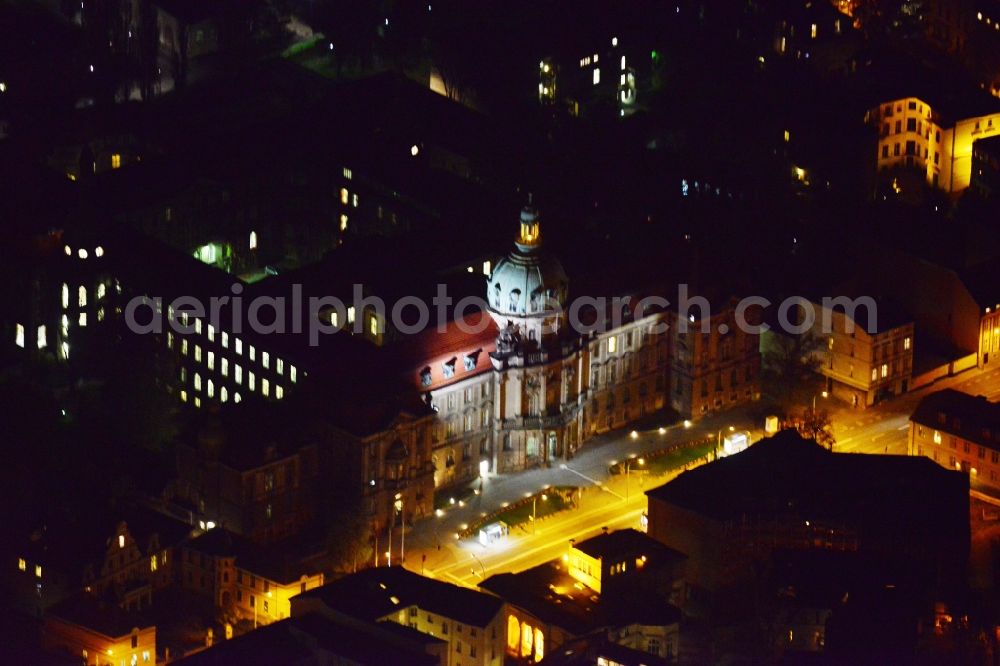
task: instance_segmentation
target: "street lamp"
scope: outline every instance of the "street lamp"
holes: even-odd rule
[[[816,410],[816,401],[817,395],[814,394],[812,400],[812,411],[815,416]],[[829,396],[828,391],[824,390],[819,394],[825,399]]]
[[[643,457],[636,458],[636,454],[631,454],[625,462],[626,478],[626,494],[625,501],[628,502],[629,496],[629,478],[631,463],[635,462],[642,467],[646,463]]]

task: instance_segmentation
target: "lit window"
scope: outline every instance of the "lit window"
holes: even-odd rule
[[[279,400],[283,398],[284,394],[283,387],[280,385],[275,385],[275,398]]]
[[[243,344],[241,338],[234,338],[235,351],[237,355],[242,355],[243,351]]]
[[[202,350],[201,346],[196,344],[194,348],[194,358],[195,362],[202,362]]]
[[[941,444],[942,438],[940,432],[935,430],[933,434],[933,440],[935,444]]]
[[[201,334],[202,332],[202,323],[201,319],[195,319],[195,321],[194,325],[196,334]]]
[[[96,292],[96,296],[98,300],[103,299],[106,295],[106,285],[102,282],[97,285]]]
[[[251,231],[249,238],[249,249],[253,250],[257,249],[258,245],[258,240],[256,231]]]
[[[279,375],[283,375],[284,371],[284,363],[283,359],[278,358],[276,361],[276,373]]]
[[[87,327],[87,312],[80,312],[78,318],[78,323],[80,327]]]
[[[89,255],[88,251],[84,248],[80,248],[78,251],[78,257],[81,259],[87,259]]]
[[[221,334],[221,341],[222,347],[228,349],[229,347],[229,336],[227,332],[223,331]]]
[[[121,155],[117,153],[111,154],[111,168],[116,169],[120,168],[121,164]]]
[[[598,85],[600,82],[600,68],[595,67],[593,71],[593,85]]]
[[[194,378],[194,388],[196,391],[200,391],[202,385],[200,373],[195,373]]]
[[[340,214],[340,231],[342,232],[346,231],[348,224],[348,216],[345,214]]]
[[[65,247],[64,245],[64,251],[67,256],[71,256],[72,255],[72,251],[70,247],[71,246],[66,245]]]
[[[623,56],[621,56],[620,65],[621,70],[624,71],[626,68],[626,58],[623,54]]]
[[[289,364],[289,378],[292,383],[296,383],[297,379],[297,368],[293,365]]]
[[[223,377],[228,377],[229,373],[229,361],[225,358],[221,358],[221,373]]]
[[[911,346],[911,339],[910,337],[906,337],[905,339],[904,337],[904,350],[909,350]]]
[[[47,346],[47,342],[46,325],[40,325],[37,330],[36,339],[37,348],[42,349]],[[85,319],[83,324],[85,326]]]
[[[350,180],[351,180],[353,176],[352,171],[351,169],[345,166],[344,168],[343,166],[343,175],[345,179]]]
[[[103,257],[104,253],[103,247],[102,246],[98,246],[97,248],[96,246],[94,253],[96,257]]]
[[[81,285],[78,289],[78,307],[85,307],[87,303],[87,292],[86,287]]]
[[[347,310],[347,319],[349,324],[353,324],[355,320],[355,306],[349,306]]]
[[[261,385],[261,392],[264,397],[269,397],[270,391],[270,381],[266,378],[262,378]]]
[[[234,400],[233,398],[234,403],[240,403],[242,398],[239,392],[234,393]]]
[[[211,379],[207,379],[207,395],[209,398],[213,398],[215,393],[214,385],[214,381]]]
[[[166,341],[167,339],[167,347],[172,349],[173,345],[173,333],[168,331],[167,334]]]
[[[268,351],[262,351],[262,365],[265,369],[269,369],[270,365],[270,356]]]
[[[207,327],[207,336],[209,341],[215,341],[215,329],[213,325],[209,324]]]
[[[882,364],[881,369],[881,377],[885,379],[888,375],[888,364]]]
[[[64,360],[69,358],[70,352],[70,348],[68,342],[63,341],[60,346],[60,350],[61,356]]]
[[[359,204],[359,198],[357,194],[355,193],[356,194],[352,194],[352,207],[357,208]]]
[[[187,355],[188,353],[188,341],[186,338],[182,338],[181,343],[181,351],[182,355]]]
[[[35,570],[34,568],[36,578],[42,578],[42,567],[39,563],[39,565],[35,565]]]
[[[255,391],[255,374],[252,372],[248,372],[248,387],[250,391]]]
[[[193,403],[196,408],[200,408],[201,406],[201,401],[200,397],[196,396],[195,395],[193,402]]]
[[[24,348],[25,344],[25,332],[24,327],[21,323],[16,324],[15,343],[19,348]]]
[[[491,262],[489,261],[484,261],[483,264],[483,274],[487,276],[489,276],[491,272]]]
[[[871,372],[871,377],[872,381],[873,381],[877,380],[878,376],[876,367],[875,369],[874,367]]]
[[[249,358],[252,362],[256,360],[256,350],[254,346],[253,345],[249,345]]]
[[[27,564],[25,559],[23,558],[18,558],[18,567],[20,571],[26,571]]]
[[[817,24],[813,23],[815,24],[811,24],[811,28],[810,35],[811,33],[811,38],[815,39],[817,36]]]
[[[98,321],[103,321],[105,317],[105,309],[104,307],[100,307],[97,312],[98,316]]]
[[[61,334],[64,338],[68,336],[69,326],[69,320],[67,315],[63,314],[61,318]]]
[[[212,351],[207,351],[207,366],[209,370],[214,370],[215,362],[215,353]]]
[[[616,335],[608,338],[608,353],[611,354],[616,353],[617,349],[617,339]]]
[[[222,403],[226,403],[228,400],[228,389],[224,386],[220,388],[220,399]]]
[[[238,385],[242,385],[243,373],[242,366],[238,365],[234,365],[234,377],[235,381]]]
[[[69,290],[68,285],[64,283],[62,286],[62,305],[64,309],[69,307]]]
[[[340,193],[340,200],[343,205],[347,205],[349,200],[349,191],[345,188],[341,188]]]
[[[378,336],[378,320],[376,315],[372,315],[369,320],[369,331],[372,336]]]

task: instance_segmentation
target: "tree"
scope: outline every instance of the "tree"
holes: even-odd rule
[[[771,330],[762,335],[762,376],[768,391],[775,400],[787,409],[797,404],[809,404],[820,389],[820,379],[818,372],[821,362],[820,352],[823,347],[822,341],[810,332],[799,335],[785,335]]]

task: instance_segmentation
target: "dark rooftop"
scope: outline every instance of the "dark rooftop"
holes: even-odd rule
[[[748,520],[807,521],[856,530],[863,542],[866,536],[883,543],[892,534],[910,542],[946,543],[949,537],[968,539],[967,524],[968,478],[960,473],[947,470],[927,458],[892,455],[852,454],[833,453],[788,429],[763,440],[743,452],[684,473],[671,482],[645,492],[651,501],[665,502],[727,523]]]
[[[486,627],[500,611],[503,601],[491,593],[479,592],[419,575],[399,567],[383,567],[370,569],[346,576],[334,582],[306,592],[298,596],[319,599],[330,608],[365,621],[376,621],[390,614],[410,606],[418,606],[423,610],[448,617],[478,627]]]
[[[235,566],[263,578],[283,584],[297,581],[304,575],[312,575],[318,572],[316,568],[301,565],[296,560],[300,561],[304,558],[295,558],[295,544],[282,543],[279,547],[262,546],[224,528],[214,528],[185,543],[186,548],[216,557],[235,557]]]
[[[94,631],[110,638],[117,638],[127,635],[135,628],[144,628],[150,625],[141,614],[129,614],[122,610],[117,604],[108,602],[92,594],[85,592],[79,592],[58,603],[47,611],[48,615]]]
[[[952,389],[945,389],[930,394],[923,398],[917,406],[910,418],[913,422],[954,434],[983,446],[1000,450],[1000,404],[990,402],[983,396],[975,396]]]
[[[662,558],[678,561],[686,559],[686,555],[670,548],[656,540],[637,530],[629,528],[606,533],[591,538],[575,544],[575,548],[595,558],[604,558],[641,553],[650,555],[654,554]]]

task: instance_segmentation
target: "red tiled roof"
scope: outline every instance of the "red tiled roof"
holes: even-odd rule
[[[495,350],[495,342],[498,331],[495,324],[486,312],[478,311],[467,315],[460,320],[449,321],[443,330],[433,327],[399,344],[397,348],[398,368],[405,373],[406,382],[421,391],[432,391],[493,369],[488,355]],[[454,359],[454,375],[446,378],[444,374],[444,365]],[[421,373],[428,369],[431,374],[431,383],[425,386],[421,380]],[[475,366],[470,370],[465,369],[465,358],[471,354],[475,360]]]

